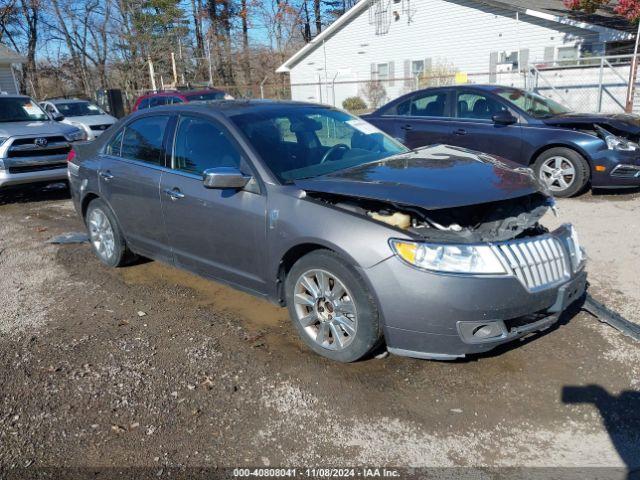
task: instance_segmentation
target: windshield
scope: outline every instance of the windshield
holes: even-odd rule
[[[545,118],[570,112],[568,108],[550,99],[534,93],[516,89],[503,88],[496,90],[497,94],[525,112],[535,118]]]
[[[220,91],[215,91],[213,92],[208,92],[193,94],[183,93],[189,102],[193,102],[215,100],[221,100],[225,98],[225,93]]]
[[[91,115],[102,115],[106,113],[96,105],[89,102],[70,102],[68,103],[56,103],[55,105],[59,112],[66,117],[88,116]]]
[[[0,122],[40,121],[49,120],[49,118],[43,110],[35,102],[28,98],[4,98],[0,97]]]
[[[313,177],[374,161],[408,151],[408,149],[365,121],[338,110],[319,107],[292,107],[284,106],[276,109],[236,115],[231,118],[243,133],[245,133],[268,167],[283,183],[289,183],[295,180]]]

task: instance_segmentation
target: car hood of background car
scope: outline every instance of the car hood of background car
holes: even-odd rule
[[[568,113],[543,119],[543,122],[548,125],[563,127],[564,126],[569,127],[582,124],[591,125],[596,124],[605,128],[608,126],[616,130],[634,135],[640,135],[640,117],[635,115],[625,114],[600,114],[578,113]]]
[[[4,122],[0,123],[0,137],[25,136],[40,136],[63,135],[72,133],[77,131],[77,128],[72,126],[63,124],[59,122],[49,121],[27,121],[23,122]]]
[[[355,197],[421,207],[427,209],[438,209],[479,204],[519,197],[541,191],[541,187],[529,170],[507,160],[452,146],[436,145],[328,174],[294,181],[295,185],[307,191]]]
[[[65,120],[81,123],[87,125],[95,125],[114,124],[117,120],[116,118],[109,115],[101,114],[99,115],[71,116],[65,118]]]

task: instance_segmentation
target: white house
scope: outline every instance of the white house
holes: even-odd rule
[[[13,69],[13,65],[25,63],[26,59],[20,56],[11,50],[0,44],[0,92],[5,92],[15,94],[19,93],[19,89]]]
[[[367,95],[372,80],[379,80],[384,87],[384,100],[390,100],[421,85],[416,77],[446,74],[460,82],[489,83],[504,83],[510,72],[525,72],[530,65],[553,64],[567,60],[611,54],[634,39],[633,27],[605,11],[592,15],[581,15],[567,10],[561,0],[526,0],[510,1],[484,0],[360,0],[356,5],[280,66],[277,71],[290,73],[292,99],[325,103],[340,106],[346,97],[359,96],[371,103]]]

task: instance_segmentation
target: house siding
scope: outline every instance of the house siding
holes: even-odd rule
[[[11,65],[7,64],[0,64],[0,92],[6,92],[11,94],[15,94],[20,93],[16,90],[16,86]]]
[[[340,106],[343,100],[349,96],[358,95],[366,99],[363,90],[367,81],[376,76],[377,65],[385,62],[389,67],[389,75],[404,79],[411,61],[422,60],[431,64],[434,69],[445,66],[447,70],[471,74],[474,82],[487,82],[495,79],[499,52],[520,52],[521,61],[525,58],[529,64],[542,62],[559,48],[590,44],[598,54],[610,33],[568,25],[520,13],[517,21],[515,12],[465,0],[414,0],[410,3],[413,13],[402,12],[402,4],[384,0],[391,11],[396,10],[401,14],[396,22],[392,16],[385,34],[377,35],[371,7],[365,9],[335,33],[319,44],[290,69],[293,99],[318,102]],[[384,81],[387,101],[414,89],[415,82],[408,80]]]

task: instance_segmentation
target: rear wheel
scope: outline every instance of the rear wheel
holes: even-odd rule
[[[320,250],[309,253],[296,262],[287,276],[285,285],[288,309],[293,323],[303,341],[315,352],[330,359],[342,362],[352,362],[364,357],[381,343],[382,335],[378,312],[375,303],[364,282],[356,270],[339,256],[327,250]]]
[[[534,163],[534,170],[539,179],[547,186],[552,194],[557,197],[570,197],[579,193],[586,187],[590,177],[590,169],[588,163],[584,157],[575,151],[568,148],[559,147],[547,150],[537,157]]]
[[[86,212],[85,221],[89,234],[91,244],[94,251],[100,260],[107,265],[113,267],[123,266],[132,261],[136,257],[128,250],[126,243],[113,214],[108,206],[101,199],[94,199],[89,204]]]

